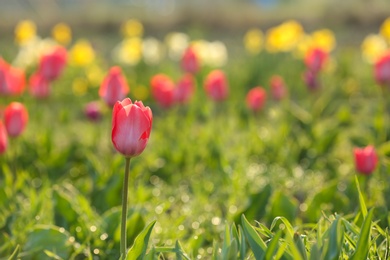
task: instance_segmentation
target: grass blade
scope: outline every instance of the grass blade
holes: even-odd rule
[[[360,234],[356,248],[355,252],[351,258],[350,259],[352,260],[367,259],[368,251],[369,253],[370,243],[370,239],[371,223],[373,215],[373,209],[371,209],[368,214],[366,218],[365,218],[361,229]]]
[[[252,250],[254,255],[257,260],[263,259],[265,254],[266,249],[266,245],[259,235],[251,225],[245,217],[246,216],[242,215],[242,224],[244,233],[247,240]]]
[[[144,258],[147,248],[151,232],[156,222],[157,221],[153,221],[137,236],[132,247],[130,249],[127,254],[126,260],[139,260]]]

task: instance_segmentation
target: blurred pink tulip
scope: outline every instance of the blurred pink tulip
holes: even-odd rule
[[[180,78],[176,86],[175,93],[175,100],[179,103],[180,103],[184,104],[189,102],[193,95],[195,90],[195,80],[193,76],[191,74],[187,73],[188,74],[183,75],[181,79]]]
[[[354,150],[355,162],[356,170],[361,173],[365,175],[369,175],[375,170],[378,160],[377,153],[376,155],[375,148],[372,146],[368,146],[364,148],[355,148]]]
[[[226,99],[228,97],[229,91],[228,83],[225,75],[223,71],[219,70],[215,70],[210,72],[206,78],[204,85],[204,88],[208,96],[215,101],[222,101]]]
[[[99,92],[99,96],[104,100],[107,105],[112,106],[118,101],[123,99],[128,94],[130,90],[128,86],[125,78],[122,74],[121,68],[117,66],[113,66],[110,70],[104,79],[100,87]]]
[[[4,121],[7,132],[10,137],[16,137],[20,135],[24,130],[27,124],[28,120],[28,113],[24,105],[18,102],[12,102],[5,108],[4,115]]]
[[[117,101],[113,108],[112,129],[112,141],[117,151],[124,155],[125,157],[129,158],[137,156],[143,152],[148,142],[152,125],[152,112],[149,107],[145,107],[141,101],[132,102],[129,98],[125,98],[123,101]]]
[[[50,84],[48,80],[39,73],[35,73],[30,77],[29,84],[29,89],[30,93],[33,97],[40,98],[45,98],[49,96],[50,92]]]
[[[375,78],[378,84],[390,87],[390,52],[387,52],[387,53],[380,57],[375,64],[374,71],[375,74]]]
[[[200,68],[200,64],[199,59],[195,51],[192,47],[188,47],[185,51],[182,57],[181,64],[182,69],[186,72],[194,74],[198,72]]]
[[[152,95],[153,97],[160,106],[164,108],[168,108],[172,106],[174,104],[175,100],[175,86],[173,81],[167,76],[163,74],[158,74],[154,76],[153,76],[151,80]]]
[[[25,85],[25,76],[23,71],[17,68],[11,67],[10,65],[0,58],[0,94],[7,95],[19,95],[23,93]]]
[[[248,93],[246,97],[246,103],[249,109],[250,109],[254,112],[256,112],[260,111],[263,107],[266,101],[266,90],[259,86],[258,87],[252,88]]]
[[[308,70],[309,70],[314,73],[318,73],[323,67],[325,63],[328,58],[328,54],[327,52],[320,48],[312,48],[306,53],[305,60],[305,64]]]
[[[284,98],[286,94],[287,90],[286,89],[285,83],[282,77],[277,75],[275,75],[271,77],[270,82],[272,98],[275,100],[280,100]]]
[[[94,101],[87,103],[84,109],[84,113],[89,120],[92,121],[96,122],[100,120],[102,117],[102,113],[101,108],[98,101]]]
[[[0,121],[0,154],[3,154],[7,150],[8,142],[7,132],[5,127],[2,121]]]
[[[56,48],[49,53],[45,54],[40,58],[39,65],[39,74],[41,74],[47,81],[51,81],[55,80],[60,77],[66,64],[67,60],[67,52],[65,48],[60,46],[57,46]]]
[[[306,85],[309,89],[310,90],[315,90],[319,88],[320,86],[317,78],[317,74],[309,70],[306,70],[303,75],[303,79]]]

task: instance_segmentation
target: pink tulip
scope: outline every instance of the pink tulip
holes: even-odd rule
[[[266,91],[261,87],[255,87],[249,91],[246,97],[246,101],[248,108],[255,112],[256,112],[260,111],[263,107],[265,103],[266,99]]]
[[[4,154],[7,149],[8,143],[7,132],[5,127],[2,121],[0,121],[0,154]]]
[[[369,175],[373,172],[376,167],[378,160],[377,153],[376,155],[375,148],[372,146],[368,146],[364,148],[355,148],[354,150],[355,162],[356,170],[361,173],[365,175]]]
[[[112,106],[118,101],[124,99],[129,92],[129,88],[125,78],[122,74],[121,68],[117,66],[113,66],[110,70],[106,77],[104,79],[99,90],[99,96],[105,101],[107,105]]]
[[[286,94],[286,90],[285,83],[282,77],[275,75],[276,76],[272,76],[270,80],[271,92],[272,96],[274,100],[280,100],[284,98]]]
[[[10,65],[0,58],[0,94],[7,95],[19,95],[23,93],[25,85],[25,76],[23,71],[17,68],[11,67]]]
[[[112,129],[112,141],[117,151],[124,155],[125,157],[129,158],[137,156],[142,153],[146,146],[150,135],[152,123],[152,112],[149,107],[145,107],[141,101],[132,102],[129,98],[126,98],[122,101],[117,101],[113,108]]]
[[[207,77],[204,84],[204,88],[208,96],[215,101],[221,101],[225,100],[228,96],[229,89],[226,77],[224,73],[220,70],[215,70],[211,72],[210,72]]]
[[[30,77],[29,86],[29,90],[31,95],[37,98],[45,98],[49,96],[50,92],[50,85],[48,80],[39,73],[35,73]]]
[[[305,58],[305,62],[307,69],[313,72],[313,73],[317,73],[323,68],[324,64],[328,58],[328,53],[323,50],[324,49],[318,48],[312,48],[314,49],[309,49],[309,50],[306,54]]]
[[[387,53],[380,57],[375,64],[374,70],[375,76],[375,78],[378,84],[383,85],[390,87],[390,52],[387,52]]]
[[[319,88],[320,86],[317,78],[317,74],[309,70],[308,69],[305,73],[304,71],[303,78],[305,83],[309,89],[310,90],[315,90]]]
[[[5,125],[7,132],[10,137],[16,137],[20,135],[24,130],[28,121],[28,113],[24,105],[18,102],[11,102],[6,108],[4,112],[4,119]]]
[[[65,48],[60,46],[57,46],[56,48],[49,53],[45,54],[40,58],[39,65],[39,73],[48,81],[52,81],[57,79],[62,73],[67,61],[67,52]]]
[[[84,112],[86,116],[90,121],[95,121],[93,122],[99,121],[102,117],[101,107],[97,101],[92,101],[85,105]]]
[[[198,72],[200,68],[199,59],[196,53],[192,47],[188,47],[185,51],[182,57],[181,64],[182,69],[186,72],[194,74]]]
[[[192,97],[194,93],[195,89],[195,81],[194,77],[190,74],[186,74],[182,76],[182,77],[178,82],[175,91],[175,100],[179,103],[184,103],[182,104],[188,103],[188,102]]]
[[[151,80],[152,95],[153,97],[160,106],[164,108],[168,108],[170,107],[174,104],[175,98],[175,86],[173,81],[167,76],[163,74],[156,74],[158,75],[153,76]]]

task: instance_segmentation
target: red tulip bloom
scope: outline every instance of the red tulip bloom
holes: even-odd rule
[[[185,74],[179,81],[177,84],[175,91],[175,100],[180,103],[188,103],[188,102],[192,97],[194,93],[195,89],[195,82],[194,77],[190,74]]]
[[[356,170],[361,173],[365,175],[369,175],[373,172],[376,167],[378,160],[378,159],[377,155],[373,146],[368,146],[364,148],[355,148],[354,150],[355,162]]]
[[[253,111],[256,112],[260,111],[263,107],[265,103],[266,99],[266,91],[261,87],[255,87],[249,91],[246,97],[246,101],[248,108],[249,108]]]
[[[152,95],[153,97],[160,106],[164,108],[168,108],[170,107],[174,104],[175,98],[175,86],[173,81],[167,76],[163,74],[156,74],[158,75],[153,76],[151,80]]]
[[[198,72],[200,68],[200,64],[199,59],[193,47],[188,47],[185,51],[182,57],[181,62],[181,66],[184,71],[190,73],[194,74]]]
[[[122,101],[117,101],[113,108],[112,129],[112,141],[117,151],[124,155],[125,157],[129,158],[137,156],[142,153],[146,146],[150,135],[152,123],[152,112],[149,107],[145,107],[141,101],[132,102],[129,98],[126,98]]]
[[[228,85],[226,77],[224,73],[220,70],[215,70],[211,72],[210,72],[207,77],[205,81],[204,88],[208,96],[215,101],[221,101],[225,100],[228,96]]]
[[[39,73],[49,81],[52,81],[56,79],[61,75],[63,70],[65,67],[67,60],[67,52],[65,48],[60,46],[57,46],[54,50],[49,53],[45,54],[40,58],[39,65]]]
[[[25,76],[23,71],[17,68],[11,67],[10,65],[0,58],[0,94],[7,95],[19,95],[24,92],[25,82]]]
[[[7,132],[5,127],[2,121],[0,121],[0,154],[2,154],[7,150],[8,142]]]
[[[45,98],[49,96],[50,92],[50,85],[48,80],[39,73],[35,73],[30,77],[29,86],[29,90],[31,95],[37,98]]]
[[[16,137],[20,135],[24,130],[28,121],[28,113],[24,105],[18,102],[11,102],[6,108],[4,112],[4,119],[5,125],[7,132],[10,137]]]
[[[113,106],[116,102],[125,98],[125,97],[129,92],[129,88],[126,81],[125,77],[122,74],[121,68],[117,66],[113,66],[115,67],[112,67],[107,75],[103,81],[99,90],[99,95],[109,106]]]
[[[322,69],[324,64],[328,58],[328,53],[323,50],[324,49],[318,48],[312,48],[314,49],[310,49],[306,54],[305,58],[305,62],[307,69],[313,72],[313,73],[317,73]]]
[[[272,96],[274,100],[279,100],[283,99],[286,94],[286,90],[285,83],[282,77],[281,77],[277,75],[271,77],[270,82]]]
[[[85,114],[88,119],[95,122],[100,120],[102,117],[101,107],[97,101],[92,101],[94,102],[90,102],[85,106],[84,111]]]
[[[308,70],[303,74],[303,78],[305,83],[310,90],[315,90],[319,88],[320,86],[317,78],[317,74],[309,70]]]
[[[378,84],[383,85],[388,85],[386,86],[390,87],[390,52],[387,52],[386,54],[379,58],[375,64],[375,78]]]

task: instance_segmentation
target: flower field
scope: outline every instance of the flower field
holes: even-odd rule
[[[42,38],[35,23],[26,19],[15,26],[15,39],[11,46],[0,50],[0,259],[383,259],[388,259],[390,252],[389,230],[390,182],[390,17],[354,47],[340,45],[334,32],[323,28],[308,32],[298,21],[289,20],[268,29],[254,28],[242,32],[241,38],[228,41],[202,38],[187,32],[172,32],[159,38],[149,36],[138,20],[125,21],[116,33],[120,41],[103,45],[98,40],[74,37],[71,26],[61,23],[53,26],[50,36]]]

